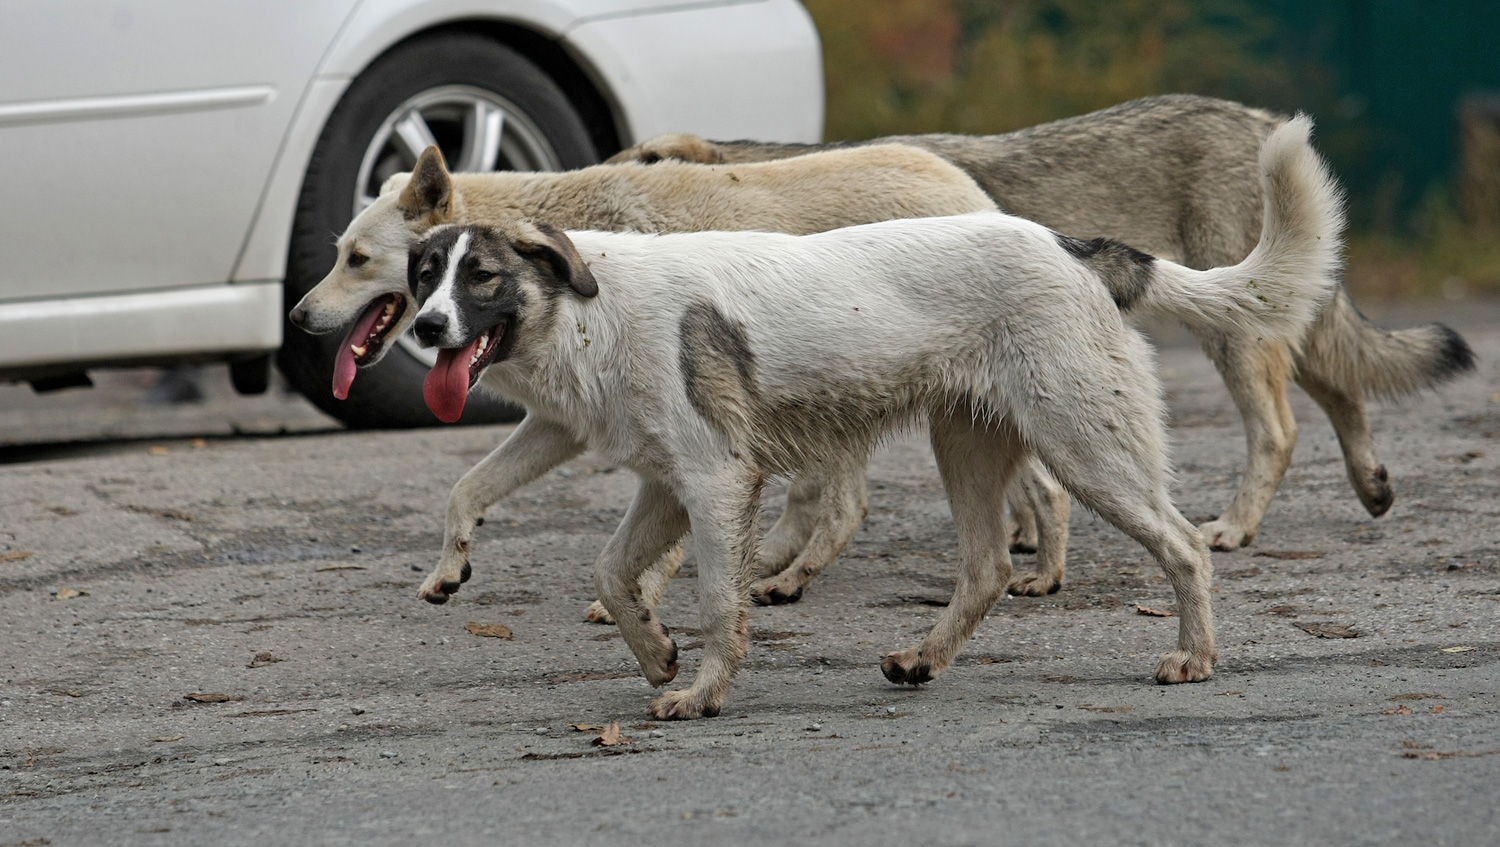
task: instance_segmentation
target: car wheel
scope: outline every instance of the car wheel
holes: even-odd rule
[[[572,169],[598,161],[587,129],[563,92],[535,65],[510,48],[480,35],[446,33],[416,39],[391,49],[355,79],[334,110],[315,147],[301,191],[289,251],[285,300],[288,310],[332,268],[337,256],[332,235],[343,232],[355,214],[374,200],[382,183],[393,174],[411,170],[424,147],[436,143],[455,172]],[[360,371],[345,401],[334,399],[331,389],[335,350],[341,335],[312,336],[288,324],[276,362],[291,384],[324,411],[355,428],[425,426],[438,422],[423,400],[422,384],[435,356],[403,336],[377,365]],[[494,397],[477,394],[466,405],[461,423],[491,423],[519,419],[523,410]]]

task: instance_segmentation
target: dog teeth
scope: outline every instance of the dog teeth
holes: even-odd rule
[[[355,355],[357,357],[362,357],[367,353],[368,349],[366,346],[358,345],[351,345],[351,350]]]
[[[471,365],[479,360],[487,348],[489,343],[489,334],[485,333],[479,337],[475,352],[471,359]]]
[[[396,303],[393,301],[387,303],[384,308],[384,314],[388,320],[395,313]]]

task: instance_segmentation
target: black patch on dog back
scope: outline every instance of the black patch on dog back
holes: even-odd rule
[[[1082,262],[1098,275],[1121,311],[1128,311],[1144,294],[1150,282],[1155,257],[1113,240],[1105,238],[1096,238],[1085,241],[1058,233],[1053,233],[1059,245],[1072,256]]]
[[[742,325],[729,320],[712,303],[696,302],[688,307],[679,324],[680,360],[688,400],[705,419],[729,432],[742,434],[758,392],[755,377],[755,359]]]

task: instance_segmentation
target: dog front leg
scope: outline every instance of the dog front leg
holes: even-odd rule
[[[682,564],[684,551],[680,544],[674,544],[640,576],[642,602],[647,608],[656,609]],[[600,600],[595,600],[585,611],[585,621],[607,625],[615,624],[615,620]]]
[[[698,672],[689,688],[665,692],[652,703],[650,713],[658,719],[688,719],[718,715],[738,667],[747,654],[749,638],[747,588],[752,574],[762,479],[756,468],[738,465],[683,474],[682,495],[689,513],[699,572],[700,621],[705,643],[704,655]]]
[[[655,687],[670,682],[678,672],[676,645],[654,615],[655,600],[648,602],[642,595],[641,574],[679,540],[688,528],[687,512],[669,489],[658,481],[643,479],[634,500],[617,530],[600,554],[595,567],[595,588],[600,601],[619,626],[621,635],[636,657],[647,680]]]
[[[1038,596],[1054,593],[1060,589],[1064,573],[1071,499],[1065,489],[1032,457],[1028,457],[1009,490],[1012,498],[1019,492],[1029,507],[1028,511],[1034,515],[1037,528],[1035,568],[1033,572],[1017,574],[1006,589],[1013,595]]]
[[[866,486],[864,454],[861,450],[829,464],[819,475],[823,482],[820,499],[815,510],[804,513],[801,520],[812,520],[811,531],[790,565],[774,575],[755,583],[751,589],[751,600],[758,605],[772,605],[794,602],[800,599],[806,586],[833,561],[848,544],[868,512],[868,498]],[[792,502],[789,495],[788,512]]]
[[[501,445],[460,479],[450,494],[447,506],[443,551],[438,566],[422,583],[417,597],[441,605],[470,578],[469,550],[474,529],[488,507],[515,490],[583,451],[585,444],[564,428],[529,415]]]
[[[930,632],[918,645],[885,656],[881,668],[889,681],[914,685],[930,681],[946,669],[1005,590],[1011,575],[1008,538],[1003,512],[1003,498],[1011,475],[1023,455],[1019,438],[1009,430],[984,427],[971,416],[960,413],[952,417],[938,418],[931,421],[931,439],[959,538],[959,574],[954,596]]]

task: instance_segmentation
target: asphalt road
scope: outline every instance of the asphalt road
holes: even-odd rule
[[[1170,610],[1171,591],[1143,551],[1101,520],[1075,509],[1067,583],[1058,595],[1000,602],[952,670],[919,690],[886,684],[878,657],[917,640],[951,592],[954,536],[930,456],[920,436],[892,441],[872,461],[872,515],[843,557],[795,605],[753,610],[754,644],[721,718],[655,725],[644,718],[652,692],[612,628],[584,623],[592,559],[621,515],[634,479],[585,455],[492,509],[475,545],[475,578],[443,608],[416,601],[415,588],[436,557],[447,488],[508,432],[508,427],[345,433],[295,397],[233,398],[211,377],[209,402],[174,408],[139,404],[141,373],[111,377],[100,390],[37,399],[18,386],[0,391],[0,844],[624,844],[628,843],[1474,845],[1500,844],[1500,310],[1469,305],[1447,311],[1482,356],[1481,372],[1431,395],[1377,409],[1373,419],[1399,498],[1388,517],[1368,519],[1345,482],[1332,431],[1302,394],[1294,397],[1302,434],[1294,465],[1255,546],[1214,558],[1221,662],[1211,682],[1170,688],[1151,684],[1152,663],[1173,641],[1177,621],[1137,614],[1137,605]],[[1188,346],[1161,355],[1175,421],[1179,507],[1200,520],[1227,502],[1244,461],[1241,430],[1231,402],[1202,356]],[[692,562],[663,605],[691,674],[697,659]],[[591,747],[597,729],[617,720],[630,744]],[[476,636],[467,624],[506,626],[512,638]]]

